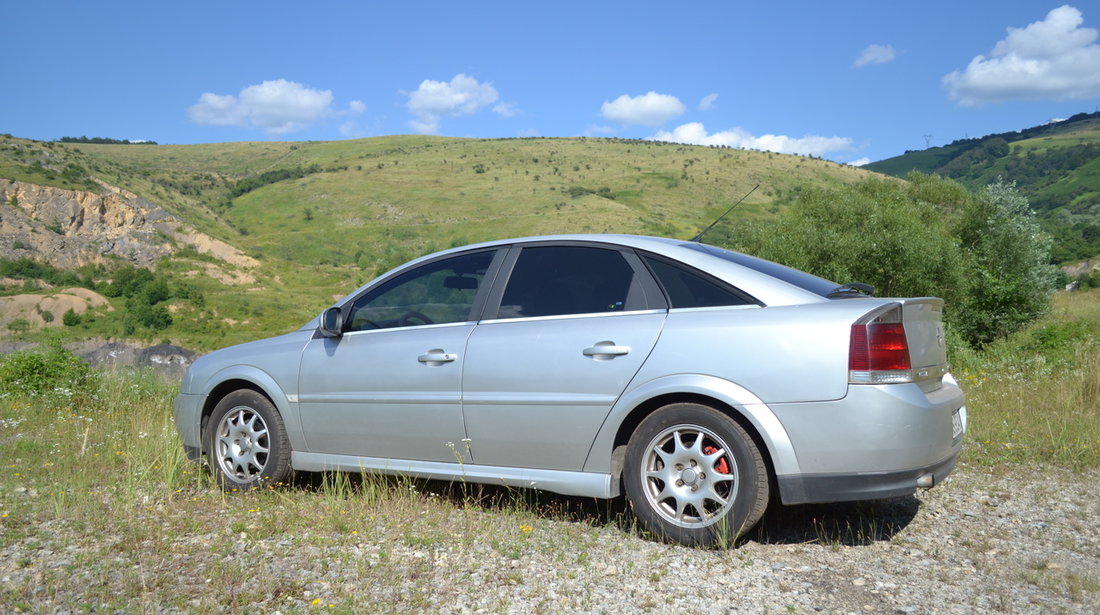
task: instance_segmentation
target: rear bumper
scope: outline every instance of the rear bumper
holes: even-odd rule
[[[853,501],[879,499],[911,495],[920,487],[932,487],[942,482],[955,466],[958,457],[956,453],[940,462],[924,467],[900,471],[859,473],[781,476],[777,477],[782,503],[787,505],[813,503]]]
[[[964,395],[949,375],[937,391],[924,392],[915,384],[879,385],[853,385],[844,399],[831,402],[804,404],[779,404],[772,407],[789,435],[801,471],[778,474],[776,478],[782,502],[787,504],[865,500],[910,495],[919,488],[937,485],[952,471],[961,450],[967,415]]]

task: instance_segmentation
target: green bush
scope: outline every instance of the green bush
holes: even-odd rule
[[[1073,320],[1047,322],[1041,326],[1036,326],[1023,333],[1018,344],[1022,351],[1031,355],[1044,357],[1046,361],[1057,365],[1070,366],[1077,360],[1079,352],[1094,345],[1100,333],[1100,325],[1084,320],[1077,319]]]
[[[69,327],[78,325],[81,321],[81,316],[74,311],[73,309],[69,309],[63,314],[62,321],[64,325]]]
[[[33,350],[16,352],[0,357],[0,394],[9,394],[35,396],[71,397],[92,392],[97,382],[97,376],[86,362],[63,347],[56,338],[46,343],[45,347]]]
[[[133,325],[139,325],[157,331],[165,329],[171,325],[173,321],[170,313],[164,305],[153,305],[138,297],[127,301],[127,309],[129,313],[125,320]],[[133,334],[136,329],[132,326],[128,326],[125,331],[126,335]]]
[[[737,249],[841,283],[864,282],[874,286],[876,296],[938,296],[954,306],[964,296],[967,285],[964,252],[950,232],[941,206],[919,197],[937,191],[928,186],[908,186],[900,182],[872,179],[850,186],[831,188],[810,188],[799,191],[776,219],[742,225],[733,229],[728,241]]]
[[[25,319],[19,318],[21,319],[15,319],[8,323],[7,328],[14,333],[24,333],[30,329],[30,323]]]
[[[1050,239],[1042,234],[1025,197],[1018,193],[1014,185],[997,182],[986,187],[964,207],[955,232],[969,256],[968,272],[971,279],[971,287],[960,307],[960,316],[956,319],[965,338],[979,346],[1022,329],[1046,313],[1056,286],[1057,268],[1050,264]]]
[[[1026,199],[1011,184],[995,183],[975,195],[954,181],[915,173],[907,183],[873,179],[842,187],[800,189],[781,204],[787,206],[775,219],[716,227],[710,236],[716,242],[841,283],[857,281],[874,285],[876,297],[936,296],[946,300],[945,321],[966,343],[978,347],[1021,329],[1046,313],[1056,283],[1056,268],[1049,264],[1050,243],[1036,225]]]

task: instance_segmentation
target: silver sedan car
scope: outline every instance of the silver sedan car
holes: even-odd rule
[[[356,290],[293,333],[223,349],[200,358],[190,367],[175,405],[176,424],[191,458],[206,457],[225,488],[245,489],[285,481],[293,470],[374,472],[507,485],[598,498],[627,497],[641,525],[662,538],[699,546],[728,541],[755,525],[772,499],[788,504],[874,499],[905,495],[938,484],[954,467],[966,425],[965,396],[947,370],[941,300],[933,298],[874,298],[863,284],[838,284],[761,259],[695,242],[635,236],[567,235],[496,241],[434,253],[403,265]]]

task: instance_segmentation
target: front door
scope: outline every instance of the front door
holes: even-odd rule
[[[426,263],[399,274],[373,287],[341,308],[344,318],[342,336],[333,338],[318,337],[310,341],[302,355],[299,388],[299,406],[309,452],[395,459],[415,459],[458,463],[467,452],[461,440],[466,437],[462,416],[461,389],[467,339],[475,326],[472,317],[494,250],[462,254]]]

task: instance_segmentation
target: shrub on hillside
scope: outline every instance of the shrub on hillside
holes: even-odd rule
[[[842,187],[800,189],[783,205],[787,206],[776,219],[727,226],[712,234],[717,243],[800,269],[840,283],[857,281],[872,284],[878,297],[936,296],[946,300],[945,319],[968,344],[979,346],[1019,330],[1045,313],[1055,286],[1055,268],[1049,264],[1049,240],[1040,233],[1025,199],[1010,184],[994,183],[975,196],[953,180],[917,174],[906,183],[873,179]]]
[[[76,313],[75,310],[70,308],[63,314],[62,321],[65,326],[75,326],[80,324],[81,320],[80,314]]]
[[[921,194],[943,192],[928,186],[909,187],[900,182],[872,179],[851,186],[802,189],[776,219],[743,225],[734,229],[730,242],[737,249],[842,283],[858,281],[874,285],[876,296],[939,296],[953,306],[961,300],[967,287],[964,252],[950,231],[941,205],[919,198]]]
[[[43,348],[13,353],[0,357],[0,394],[70,398],[75,395],[84,395],[94,392],[97,382],[97,375],[85,361],[63,347],[56,338],[46,343]]]
[[[964,207],[955,231],[969,257],[968,273],[971,278],[970,288],[960,306],[960,316],[956,320],[965,338],[979,346],[1023,328],[1046,313],[1057,282],[1057,268],[1049,264],[1051,241],[1040,230],[1026,199],[1016,189],[1014,185],[997,182],[986,187]]]

